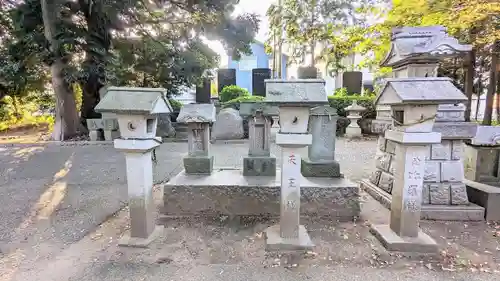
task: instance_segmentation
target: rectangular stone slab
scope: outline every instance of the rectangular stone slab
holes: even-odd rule
[[[188,175],[183,171],[174,177],[167,183],[163,185],[164,193],[164,206],[161,214],[171,216],[230,215],[250,216],[255,215],[267,215],[273,217],[280,217],[280,188],[281,170],[276,171],[276,177],[244,177],[241,170],[231,169],[214,169],[211,175]],[[342,221],[349,221],[360,215],[360,197],[358,185],[344,178],[307,178],[301,177],[300,181],[301,189],[301,201],[300,210],[302,216],[326,217]]]
[[[381,243],[387,250],[392,251],[402,252],[425,253],[438,253],[438,246],[434,239],[420,230],[417,237],[401,237],[396,234],[388,225],[372,225],[370,231]]]
[[[467,194],[470,201],[483,207],[486,209],[485,215],[485,219],[489,221],[500,221],[500,187],[490,185],[468,180],[464,180],[467,190]]]

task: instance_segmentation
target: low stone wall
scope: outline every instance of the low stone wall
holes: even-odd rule
[[[223,169],[215,169],[210,176],[190,176],[182,172],[163,186],[164,192],[164,206],[161,214],[168,216],[212,216],[216,215],[245,216],[263,216],[280,217],[280,174],[278,170],[276,177],[243,177],[241,170]],[[343,178],[303,178],[301,182],[301,203],[300,207],[301,215],[315,217],[324,217],[341,221],[351,221],[360,214],[360,195],[358,185]]]

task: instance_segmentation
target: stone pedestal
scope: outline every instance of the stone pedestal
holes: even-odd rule
[[[123,236],[119,241],[119,246],[146,247],[161,233],[163,226],[157,225],[155,216],[156,210],[152,193],[153,189],[152,150],[130,152],[124,149],[125,153],[129,202],[130,224],[130,233]],[[116,147],[128,147],[131,141],[127,140],[115,140]]]
[[[87,122],[87,126],[89,133],[89,137],[91,141],[98,141],[103,139],[102,132],[104,128],[103,120],[101,119],[87,119],[86,122]]]
[[[340,165],[335,159],[336,124],[337,120],[336,110],[328,106],[321,106],[311,109],[308,127],[308,131],[312,136],[312,143],[308,148],[308,158],[303,159],[301,165],[301,172],[304,177],[340,177],[344,176],[340,172]]]
[[[280,220],[279,226],[272,226],[265,230],[266,238],[266,249],[271,250],[306,250],[310,249],[314,246],[304,226],[300,225],[300,198],[301,158],[298,151],[312,142],[312,137],[308,134],[286,134],[278,133],[276,143],[282,148],[281,185]]]
[[[103,119],[103,120],[104,140],[109,141],[111,141],[119,137],[120,135],[118,123],[116,119]]]
[[[271,126],[270,117],[265,117],[262,111],[257,111],[254,116],[249,118],[249,149],[248,156],[243,159],[243,176],[276,176],[276,158],[270,155],[270,133]]]
[[[111,141],[119,137],[120,135],[118,128],[118,124],[116,119],[111,119],[87,119],[87,127],[89,131],[89,137],[91,141],[98,141],[100,140]]]
[[[425,167],[426,144],[433,143],[439,143],[440,139],[440,135],[435,133],[413,133],[393,131],[386,131],[386,137],[395,142],[395,149],[396,153],[395,164],[394,186],[392,190],[393,197],[391,207],[391,215],[389,228],[386,226],[375,225],[370,229],[386,248],[394,251],[409,252],[437,252],[438,248],[436,242],[424,233],[420,231],[419,226],[422,197],[423,183]]]

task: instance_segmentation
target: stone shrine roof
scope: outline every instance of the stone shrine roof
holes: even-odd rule
[[[165,95],[166,90],[162,88],[147,88],[113,87],[107,88],[107,92],[95,108],[95,112],[126,114],[148,114],[169,113],[173,111]]]
[[[392,78],[384,80],[384,84],[381,91],[377,96],[375,100],[375,105],[411,104],[450,104],[459,103],[467,100],[466,96],[457,88],[453,84],[451,78],[433,77],[420,77],[418,78]]]
[[[344,109],[346,111],[362,111],[366,110],[366,108],[362,106],[358,105],[356,100],[354,100],[352,104]]]
[[[242,102],[243,103],[240,103],[239,115],[245,117],[250,116],[254,116],[257,110],[258,111],[262,111],[264,116],[276,116],[279,114],[279,110],[277,106],[271,105],[264,102]]]
[[[310,106],[327,104],[328,103],[324,80],[320,79],[296,79],[292,80],[272,79],[265,79],[266,87],[266,98],[264,102],[278,105],[297,106],[302,106],[306,107]]]
[[[177,122],[186,123],[195,123],[193,122],[202,123],[210,123],[215,122],[216,118],[216,107],[212,104],[185,104],[181,109],[179,114],[177,118]]]
[[[336,109],[331,107],[328,105],[321,105],[323,106],[318,106],[311,109],[310,111],[310,115],[321,116],[337,116],[337,111]]]
[[[467,52],[472,50],[472,46],[468,45],[460,44],[458,40],[448,35],[445,27],[439,26],[429,26],[425,27],[405,27],[393,29],[392,36],[392,42],[391,49],[381,64],[383,66],[396,66],[406,62],[424,60],[436,60],[444,56],[455,56],[461,53]]]

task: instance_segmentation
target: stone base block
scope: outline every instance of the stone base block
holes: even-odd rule
[[[243,176],[276,176],[276,157],[245,157],[243,161]]]
[[[346,129],[346,131],[344,137],[351,138],[357,138],[362,137],[362,131],[360,127],[349,127],[349,125]]]
[[[89,130],[89,137],[90,141],[98,141],[102,140],[103,136],[102,138],[102,131],[98,130]]]
[[[301,172],[304,177],[329,177],[336,178],[343,177],[343,175],[340,171],[340,166],[338,162],[334,161],[314,162],[309,159],[305,158],[306,159],[302,159]]]
[[[463,221],[483,221],[485,212],[484,208],[473,203],[468,204],[470,205],[437,205],[423,204],[421,210],[421,219],[432,220]],[[362,180],[360,183],[360,188],[364,190],[376,200],[389,209],[391,208],[392,196],[388,193],[367,180]]]
[[[161,213],[168,216],[215,216],[219,215],[240,216],[257,216],[280,217],[280,212],[281,170],[276,170],[276,176],[243,176],[242,170],[220,168],[213,171],[211,175],[191,175],[183,171],[174,177],[167,183],[163,185],[164,195],[164,204]],[[301,203],[300,210],[302,216],[323,217],[334,220],[349,221],[360,215],[360,195],[358,185],[344,178],[307,178],[301,177],[300,181],[301,187]]]
[[[280,225],[273,225],[265,230],[266,244],[266,251],[305,251],[312,250],[314,246],[307,232],[306,228],[302,225],[299,226],[299,237],[295,239],[285,239],[280,236]]]
[[[163,225],[156,225],[155,228],[148,238],[131,237],[129,233],[125,234],[118,242],[118,246],[131,247],[144,248],[149,247],[147,246],[162,234],[164,227]]]
[[[120,137],[120,132],[116,130],[111,131],[109,130],[104,130],[104,140],[109,141],[111,141],[115,139]]]
[[[474,203],[485,208],[485,219],[488,221],[500,221],[500,187],[490,185],[472,181],[464,180],[467,188],[467,194],[469,198],[470,202]]]
[[[184,165],[185,172],[188,174],[201,175],[207,174],[211,174],[213,170],[213,166],[214,158],[213,156],[203,157],[191,157],[187,156],[189,157],[184,157],[183,161]]]
[[[426,253],[433,254],[438,253],[438,246],[434,239],[420,230],[417,237],[400,237],[391,229],[389,225],[371,225],[370,231],[381,243],[388,251],[406,252],[421,253]]]

